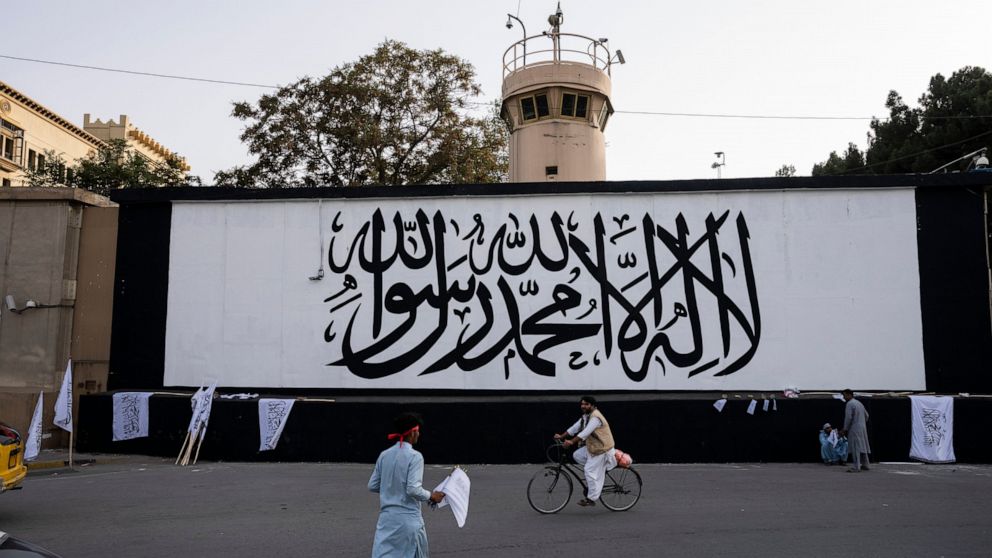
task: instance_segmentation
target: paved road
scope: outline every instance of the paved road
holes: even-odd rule
[[[620,513],[571,505],[557,515],[542,516],[529,509],[524,488],[536,466],[467,466],[474,487],[468,523],[459,530],[448,510],[424,510],[433,556],[503,557],[512,556],[733,556],[992,556],[992,466],[883,464],[866,473],[846,474],[842,468],[811,465],[642,465],[637,466],[645,481],[644,497],[632,511]],[[183,469],[156,458],[130,458],[125,461],[93,465],[74,472],[48,470],[31,474],[22,490],[0,495],[0,529],[42,545],[69,558],[118,556],[137,557],[304,556],[369,556],[378,500],[364,489],[371,466],[354,464],[268,464],[206,463]],[[424,484],[432,486],[447,473],[442,467],[428,467]]]

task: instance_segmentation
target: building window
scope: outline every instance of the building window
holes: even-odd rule
[[[28,149],[28,169],[32,171],[36,170],[37,157],[37,153],[32,149]]]
[[[11,182],[9,179],[5,178],[3,179],[2,180],[2,186],[5,187],[11,187]]]
[[[37,156],[37,170],[42,171],[45,169],[46,161],[45,162],[45,157],[44,155],[39,153]]]
[[[599,124],[600,129],[604,131],[609,116],[608,105],[604,102],[600,115]]]
[[[548,101],[548,97],[546,93],[540,93],[534,95],[521,97],[520,102],[522,121],[528,121],[543,118],[550,116],[550,110]]]
[[[562,93],[561,117],[586,119],[587,117],[588,108],[590,100],[590,96],[586,95],[579,95],[575,93]]]
[[[18,144],[23,141],[23,130],[11,123],[3,119],[0,119],[0,157],[21,164],[23,154],[20,150]]]

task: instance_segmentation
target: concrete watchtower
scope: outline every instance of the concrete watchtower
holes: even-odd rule
[[[539,35],[524,38],[510,46],[504,54],[501,116],[510,128],[510,182],[573,181],[605,181],[605,127],[612,112],[610,71],[612,63],[625,61],[619,49],[614,56],[606,46],[606,40],[559,32],[564,17],[559,5],[557,12],[548,18],[552,28]],[[509,19],[506,27],[513,27]]]

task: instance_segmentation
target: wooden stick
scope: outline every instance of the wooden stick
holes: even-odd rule
[[[187,434],[184,440],[179,451],[175,464],[178,465],[185,450],[186,446],[190,439],[190,432],[187,430]]]
[[[198,458],[203,441],[204,437],[206,436],[200,436],[200,439],[197,445],[197,447],[195,455],[193,460],[193,464],[195,465],[198,459]]]
[[[70,431],[69,450],[69,469],[73,471],[73,431]]]
[[[193,446],[196,444],[199,434],[199,430],[193,432],[190,442],[187,446],[180,464],[181,466],[188,466]]]

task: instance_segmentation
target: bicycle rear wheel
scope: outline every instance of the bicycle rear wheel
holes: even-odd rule
[[[558,512],[566,506],[570,499],[573,486],[569,476],[556,467],[545,467],[535,473],[528,484],[527,491],[528,502],[533,509],[543,514],[550,514]]]
[[[600,499],[603,506],[612,511],[626,511],[633,507],[638,501],[641,495],[642,483],[640,475],[632,468],[622,468],[618,467],[606,472],[606,477]]]

